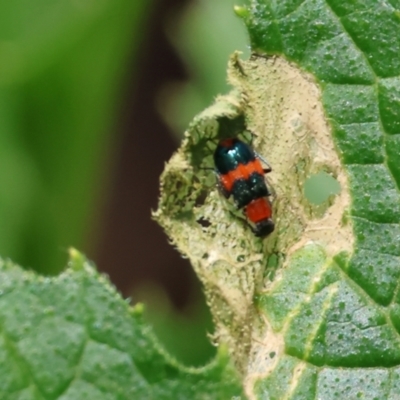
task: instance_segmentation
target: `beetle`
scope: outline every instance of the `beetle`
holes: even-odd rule
[[[265,237],[272,233],[274,229],[274,223],[272,219],[272,207],[269,197],[271,194],[266,184],[265,178],[265,174],[271,172],[271,167],[263,160],[269,167],[264,169],[261,164],[262,159],[249,145],[237,138],[228,138],[220,141],[217,146],[214,153],[214,159],[215,171],[217,176],[219,189],[226,199],[232,196],[235,204],[238,209],[243,209],[245,215],[254,234],[259,237]]]

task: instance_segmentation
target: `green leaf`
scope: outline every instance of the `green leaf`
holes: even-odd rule
[[[229,365],[226,350],[221,348],[216,359],[206,367],[194,369],[181,366],[162,349],[149,328],[142,320],[143,306],[130,307],[110,285],[107,279],[97,273],[84,257],[72,249],[69,268],[57,277],[47,278],[25,271],[8,261],[0,261],[0,375],[1,379],[0,398],[5,400],[18,399],[57,399],[61,400],[94,399],[225,399],[240,393],[237,377]]]
[[[214,104],[194,119],[187,132],[182,146],[171,160],[162,177],[162,191],[159,209],[155,215],[180,250],[189,257],[204,286],[216,325],[216,339],[228,345],[237,367],[243,374],[246,393],[254,399],[390,399],[396,397],[400,386],[400,297],[398,289],[400,274],[400,141],[400,82],[397,75],[400,55],[400,13],[395,2],[300,0],[252,0],[249,6],[235,8],[247,25],[254,54],[247,62],[233,54],[227,76],[234,89],[229,95],[218,98]],[[246,130],[254,133],[254,148],[274,166],[267,180],[275,190],[274,206],[275,232],[264,241],[253,237],[243,217],[230,202],[220,198],[213,187],[215,180],[207,168],[212,168],[212,153],[219,138],[240,135],[246,138]],[[321,204],[312,204],[304,194],[304,185],[312,176],[326,173],[339,182],[341,189]]]
[[[309,382],[309,398],[339,399],[360,397],[387,399],[399,384],[396,366],[400,363],[400,340],[396,318],[398,306],[397,293],[400,270],[398,237],[399,233],[400,205],[399,186],[400,172],[399,168],[400,146],[396,138],[399,133],[399,83],[398,78],[400,14],[389,2],[307,1],[300,2],[284,1],[276,6],[267,1],[253,1],[251,7],[262,12],[247,14],[246,19],[252,41],[261,52],[274,53],[274,46],[269,45],[268,31],[260,31],[259,20],[274,21],[280,33],[282,45],[281,54],[314,76],[321,89],[323,106],[331,124],[333,138],[348,178],[351,196],[350,216],[355,243],[348,261],[341,265],[327,259],[327,268],[319,267],[315,260],[305,271],[293,264],[261,299],[262,308],[277,331],[285,335],[285,357],[292,356],[305,369],[302,376],[293,370],[290,391],[284,391],[286,398],[296,398],[295,389],[307,379],[306,371],[312,369],[319,379]],[[299,281],[292,280],[293,273],[309,275],[308,287],[296,288]],[[259,380],[259,395],[270,392],[269,378]],[[283,302],[283,293],[293,301],[293,292],[305,294],[297,303]],[[312,282],[323,280],[326,273],[330,276],[329,281],[321,285]],[[268,13],[261,10],[266,4],[269,9]],[[276,310],[280,310],[279,319],[275,317]],[[367,372],[367,367],[374,367],[373,372]]]

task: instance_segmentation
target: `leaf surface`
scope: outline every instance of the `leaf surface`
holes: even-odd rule
[[[226,351],[221,349],[216,359],[204,368],[192,369],[181,366],[163,350],[142,318],[142,305],[131,308],[110,285],[107,279],[97,273],[81,254],[72,249],[69,268],[57,277],[45,278],[24,270],[8,261],[0,263],[0,322],[1,326],[0,345],[0,398],[5,400],[24,399],[38,400],[117,399],[225,399],[240,393],[239,385],[233,369],[229,366]]]
[[[275,283],[260,296],[259,304],[270,322],[273,330],[284,336],[284,351],[273,372],[258,380],[255,390],[259,398],[312,399],[391,399],[398,392],[400,351],[399,324],[399,299],[398,291],[400,268],[399,226],[400,212],[399,184],[400,180],[400,118],[399,51],[400,13],[395,2],[365,2],[306,0],[302,1],[252,1],[248,8],[238,10],[245,20],[248,27],[253,47],[258,52],[281,55],[314,76],[321,90],[323,107],[330,124],[335,145],[348,178],[351,200],[348,217],[354,235],[354,248],[348,257],[327,257],[326,261],[310,260],[299,263],[294,261],[302,257],[300,252],[283,273],[280,281]],[[276,384],[281,380],[288,382],[286,387]]]
[[[249,6],[235,8],[247,25],[254,55],[248,62],[233,54],[229,65],[228,78],[234,89],[194,119],[187,132],[185,141],[164,172],[162,179],[163,191],[156,217],[166,229],[175,244],[191,261],[204,286],[216,325],[216,340],[228,344],[237,366],[243,375],[247,395],[252,398],[269,399],[393,399],[398,391],[400,352],[400,297],[398,287],[400,271],[400,198],[399,193],[400,171],[400,121],[399,50],[400,14],[395,2],[353,2],[314,0],[252,0]],[[212,167],[212,153],[218,139],[238,135],[243,138],[248,131],[254,134],[253,147],[271,163],[274,171],[267,177],[276,194],[274,201],[275,232],[263,242],[253,237],[241,213],[228,201],[220,199],[213,188],[213,177],[206,170]],[[341,192],[317,206],[304,196],[304,186],[309,178],[322,172],[329,174],[341,184]]]

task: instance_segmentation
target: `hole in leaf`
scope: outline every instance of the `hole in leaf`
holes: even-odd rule
[[[305,181],[304,186],[304,192],[305,196],[310,203],[317,205],[321,204],[328,200],[329,196],[339,194],[341,189],[339,182],[332,176],[325,172],[320,172],[311,176]]]
[[[201,218],[196,221],[196,222],[202,226],[202,227],[207,228],[211,226],[211,222],[208,220],[202,217]]]

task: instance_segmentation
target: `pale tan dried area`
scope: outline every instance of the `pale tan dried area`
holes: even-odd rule
[[[275,366],[284,348],[282,333],[275,333],[264,316],[254,308],[254,293],[270,290],[280,280],[280,273],[290,262],[290,254],[311,242],[317,242],[326,249],[327,256],[331,257],[341,251],[352,252],[354,242],[351,222],[342,222],[350,204],[347,178],[335,149],[330,129],[322,108],[319,89],[311,77],[281,58],[254,57],[247,61],[240,61],[238,54],[233,54],[229,65],[228,80],[235,88],[229,95],[218,98],[215,104],[195,118],[188,130],[182,146],[167,165],[162,177],[162,194],[159,208],[154,215],[167,232],[172,242],[191,262],[204,286],[207,300],[213,314],[217,331],[211,336],[215,342],[227,344],[234,362],[243,375],[247,395],[253,399],[252,390],[255,380],[268,374]],[[225,199],[221,199],[216,189],[211,189],[203,205],[195,206],[194,200],[202,185],[212,174],[193,170],[190,160],[190,147],[199,135],[217,136],[217,118],[222,115],[232,118],[244,113],[248,127],[256,136],[253,145],[258,152],[267,158],[273,169],[267,178],[275,193],[273,201],[276,230],[271,236],[263,241],[256,239],[248,228],[232,217]],[[303,185],[309,176],[322,170],[328,172],[340,182],[341,193],[322,206],[313,206],[304,198]],[[271,252],[285,254],[285,261],[279,268],[274,280],[262,279]],[[187,217],[177,216],[185,206],[189,212]],[[211,223],[205,227],[196,222],[201,218]]]

